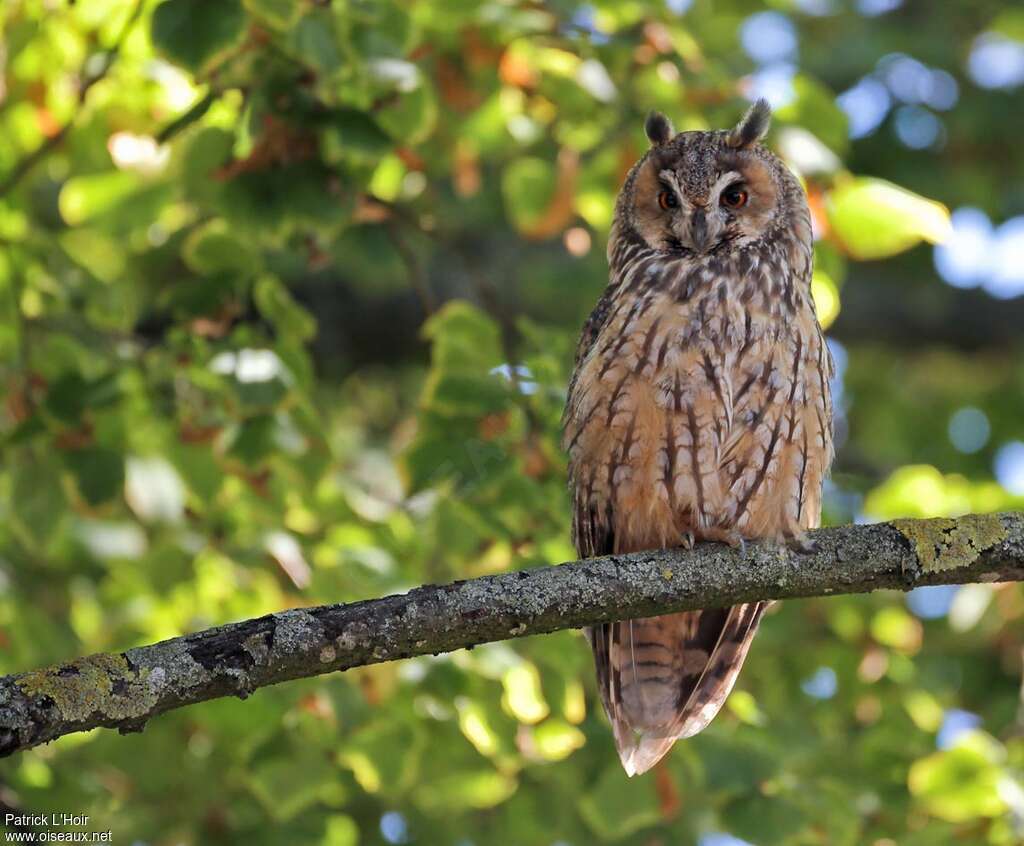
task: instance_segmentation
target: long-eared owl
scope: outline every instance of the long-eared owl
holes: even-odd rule
[[[805,193],[788,168],[760,143],[770,119],[768,104],[759,100],[731,131],[675,132],[667,118],[655,113],[645,123],[651,149],[632,167],[621,190],[608,242],[609,284],[582,330],[564,418],[564,444],[569,454],[574,540],[581,557],[672,547],[709,539],[740,546],[746,538],[791,543],[819,524],[822,486],[832,458],[831,362],[811,297],[812,233]],[[589,630],[602,698],[625,771],[631,775],[649,770],[680,739],[701,731],[716,715],[733,686],[767,603],[760,602],[600,625]]]

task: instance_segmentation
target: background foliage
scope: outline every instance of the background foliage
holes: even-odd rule
[[[1024,153],[1024,16],[1016,4],[991,0],[721,0],[516,2],[512,0],[162,0],[7,0],[0,12],[0,368],[5,399],[0,414],[0,672],[23,670],[98,650],[114,650],[292,606],[376,596],[422,583],[572,559],[558,422],[577,329],[605,283],[604,241],[621,175],[643,150],[642,118],[650,107],[665,110],[681,129],[728,126],[758,92],[777,105],[771,142],[806,180],[818,233],[815,294],[839,364],[839,459],[827,497],[827,522],[1024,507],[1024,303]],[[139,736],[99,732],[71,737],[0,763],[0,800],[11,809],[84,813],[121,843],[580,844],[1012,844],[1024,839],[1024,746],[1019,698],[1024,600],[1017,586],[970,588],[786,603],[768,617],[725,713],[648,777],[624,778],[596,698],[587,646],[575,631],[354,671],[164,715]]]

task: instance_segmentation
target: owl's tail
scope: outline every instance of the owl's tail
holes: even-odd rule
[[[602,625],[589,630],[603,703],[613,729],[616,746],[625,771],[630,776],[648,771],[667,753],[676,740],[691,736],[705,728],[721,708],[734,684],[767,603],[761,602],[734,606],[730,608],[688,612]]]

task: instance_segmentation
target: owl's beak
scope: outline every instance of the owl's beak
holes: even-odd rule
[[[684,217],[679,226],[678,237],[681,244],[699,254],[705,252],[716,244],[722,233],[723,223],[713,208],[709,213],[707,206],[695,203],[691,205],[689,214]]]
[[[694,208],[691,214],[690,221],[690,235],[694,250],[699,253],[704,251],[708,244],[708,240],[709,233],[706,214],[703,208]]]

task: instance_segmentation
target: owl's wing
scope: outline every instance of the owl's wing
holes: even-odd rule
[[[617,277],[613,277],[585,322],[575,351],[574,368],[568,388],[568,397],[573,397],[576,392],[577,380],[581,371],[581,364],[591,351],[599,336],[602,329],[606,324],[613,310],[615,299],[621,283]],[[566,421],[570,407],[570,403],[566,404],[566,416],[563,420],[563,426]]]

